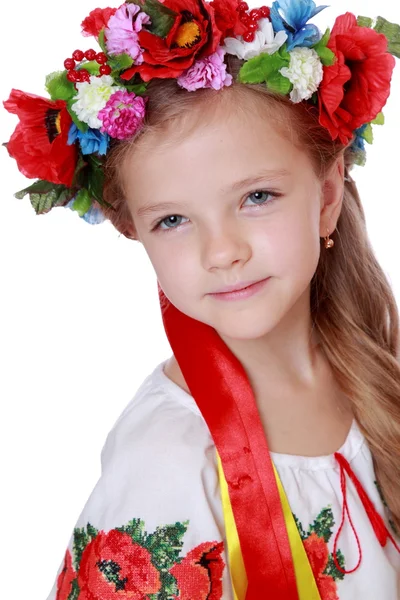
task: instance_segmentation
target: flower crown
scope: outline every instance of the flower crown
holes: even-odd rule
[[[6,147],[25,177],[39,179],[32,185],[14,195],[20,200],[28,194],[37,214],[45,213],[58,206],[70,207],[89,223],[96,224],[105,220],[100,206],[112,207],[102,197],[104,160],[112,139],[122,140],[131,137],[142,127],[148,106],[147,83],[154,78],[173,78],[181,88],[192,91],[202,88],[220,89],[233,83],[224,60],[225,54],[232,54],[245,61],[237,75],[240,83],[263,84],[276,93],[289,96],[293,103],[308,102],[316,106],[320,124],[328,130],[332,139],[346,145],[351,141],[355,164],[365,164],[365,142],[373,143],[372,124],[384,124],[382,111],[390,92],[390,84],[395,61],[392,55],[400,57],[400,26],[379,18],[356,17],[349,12],[337,18],[332,29],[323,34],[310,20],[327,6],[316,7],[314,0],[278,0],[267,6],[250,10],[246,2],[235,0],[128,0],[118,8],[94,9],[81,24],[83,36],[95,36],[100,50],[76,50],[64,62],[65,70],[52,73],[45,78],[48,99],[13,89],[4,106],[9,112],[17,114],[20,120]]]

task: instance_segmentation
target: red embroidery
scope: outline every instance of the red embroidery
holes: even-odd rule
[[[72,565],[72,558],[71,554],[68,549],[65,555],[64,562],[64,566],[58,577],[57,584],[57,591],[56,600],[67,600],[71,592],[72,588],[72,584],[76,577],[76,573]]]
[[[127,533],[122,533],[114,529],[106,533],[102,531],[87,545],[82,555],[78,576],[78,584],[80,589],[79,600],[115,600],[119,599],[142,600],[149,594],[156,594],[161,588],[160,574],[151,562],[151,555],[149,551],[133,541]]]
[[[328,565],[329,555],[329,549],[323,537],[320,537],[313,531],[303,542],[316,582],[322,600],[339,600],[337,593],[337,586],[332,576],[323,573]]]
[[[134,519],[125,525],[106,532],[97,530],[89,522],[85,528],[75,528],[74,532],[72,553],[67,549],[64,560],[64,565],[57,579],[57,593],[56,600],[147,600],[152,597],[168,598],[182,600],[222,600],[222,576],[225,565],[222,556],[224,548],[223,542],[203,542],[192,550],[184,557],[180,555],[183,544],[183,539],[189,522],[176,523],[159,527],[152,533],[146,532],[144,522],[139,519]]]
[[[180,591],[179,600],[220,600],[222,597],[222,575],[224,567],[224,562],[221,556],[223,549],[223,542],[210,544],[207,542],[201,544],[189,552],[182,562],[170,569],[170,573],[177,579],[178,585]]]

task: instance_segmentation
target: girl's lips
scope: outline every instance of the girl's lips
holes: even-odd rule
[[[222,293],[213,293],[209,295],[218,300],[236,300],[245,299],[254,295],[264,287],[271,277],[269,277],[240,290]]]

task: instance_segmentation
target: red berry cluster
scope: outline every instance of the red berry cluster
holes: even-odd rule
[[[249,7],[247,3],[242,1],[238,5],[237,9],[239,12],[239,18],[242,23],[247,27],[247,31],[242,36],[244,41],[248,42],[252,42],[255,37],[255,33],[258,28],[258,23],[259,19],[264,18],[268,18],[270,15],[270,8],[266,6],[263,6],[257,9],[252,9],[249,14],[248,11]]]
[[[76,63],[85,60],[91,61],[95,60],[100,66],[99,72],[99,76],[104,75],[108,75],[111,73],[111,69],[107,62],[108,58],[104,52],[97,53],[94,49],[90,49],[85,52],[79,50],[75,50],[72,55],[72,58],[67,58],[64,62],[64,66],[67,71],[67,79],[73,83],[82,82],[90,82],[90,74],[87,69],[83,68],[76,70]]]

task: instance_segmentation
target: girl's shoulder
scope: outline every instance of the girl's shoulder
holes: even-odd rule
[[[207,426],[192,397],[169,380],[163,371],[163,361],[145,379],[108,434],[101,453],[101,476],[86,503],[74,527],[61,565],[48,600],[66,600],[73,589],[77,599],[84,589],[83,597],[98,599],[109,596],[110,590],[125,589],[124,579],[133,582],[144,595],[165,592],[165,597],[179,593],[179,582],[191,577],[208,578],[210,586],[217,585],[229,589],[224,542],[224,522],[219,492],[215,448]],[[194,568],[201,563],[205,569]]]

